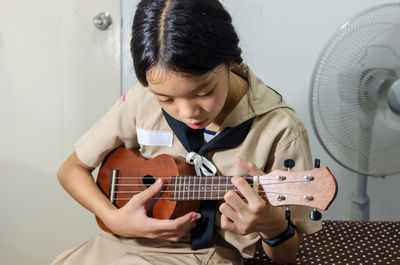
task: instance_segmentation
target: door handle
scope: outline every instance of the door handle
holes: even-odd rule
[[[108,28],[112,23],[112,19],[109,13],[105,12],[101,12],[94,17],[93,22],[96,27],[100,30],[107,30]]]

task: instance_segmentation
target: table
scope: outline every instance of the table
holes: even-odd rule
[[[295,262],[288,264],[299,265],[318,265],[322,264],[339,265],[355,264],[360,265],[370,264],[383,265],[387,264],[394,265],[400,265],[400,222],[378,221],[322,221],[323,229],[316,233],[309,235],[303,235],[300,243],[298,256]],[[276,264],[266,256],[260,243],[253,259],[244,259],[244,265],[263,264],[263,265]]]

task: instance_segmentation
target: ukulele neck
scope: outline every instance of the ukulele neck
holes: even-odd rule
[[[228,191],[232,190],[239,191],[235,187],[231,182],[231,176],[207,176],[209,177],[201,176],[175,176],[171,178],[171,183],[169,188],[170,196],[170,200],[176,201],[197,200],[222,200],[224,196]]]

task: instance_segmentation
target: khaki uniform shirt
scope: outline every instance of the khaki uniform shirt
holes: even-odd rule
[[[281,96],[258,79],[245,64],[235,67],[232,71],[246,80],[249,86],[246,94],[226,118],[220,127],[220,131],[227,127],[234,127],[249,119],[254,118],[248,135],[238,147],[232,149],[212,151],[205,155],[217,167],[218,175],[234,176],[247,174],[235,163],[234,158],[239,157],[252,162],[267,173],[275,169],[284,169],[283,161],[290,158],[296,162],[293,170],[300,170],[311,169],[312,163],[308,137],[304,125],[296,116],[293,110],[282,100]],[[75,145],[76,152],[80,160],[92,167],[97,167],[108,153],[113,149],[119,146],[139,150],[144,157],[151,158],[163,154],[186,157],[187,152],[169,126],[164,118],[161,108],[154,96],[148,88],[138,84],[133,87],[114,105],[108,111]],[[244,237],[220,228],[220,214],[217,210],[216,227],[216,244],[230,248],[235,247],[243,257],[252,257],[255,252],[255,243],[260,239],[255,232]],[[321,223],[309,220],[308,214],[312,209],[302,206],[291,206],[291,217],[300,233],[312,233],[318,231],[321,227]],[[151,240],[157,245],[164,240]],[[171,245],[171,242],[163,242],[167,245]],[[187,245],[189,252],[191,245]]]

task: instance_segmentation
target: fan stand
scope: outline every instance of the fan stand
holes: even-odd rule
[[[353,185],[352,190],[349,196],[350,202],[348,220],[357,220],[368,221],[370,213],[370,202],[369,197],[367,193],[367,188],[368,176],[363,174],[355,173]],[[358,120],[359,125],[360,135],[366,135],[365,138],[370,139],[371,133],[367,126],[363,125],[362,118],[367,118],[365,113],[364,116]],[[368,170],[368,162],[360,157],[359,158],[359,167]],[[370,141],[367,141],[367,145],[368,154],[370,151]],[[361,139],[358,141],[362,141]]]
[[[349,196],[350,202],[348,218],[350,220],[357,220],[368,221],[370,216],[370,201],[369,197],[367,193],[367,186],[368,176],[365,175],[357,174],[354,181],[353,185],[353,189]]]
[[[351,191],[349,197],[350,202],[348,210],[348,220],[367,221],[370,219],[370,201],[369,197],[367,193],[367,188],[368,176],[364,174],[357,173],[354,177],[353,186]],[[364,172],[368,172],[369,166],[369,160],[364,157],[369,154],[371,150],[371,137],[372,133],[370,129],[375,119],[376,111],[370,111],[361,104],[359,104],[360,108],[364,108],[363,114],[359,117],[357,121],[359,130],[360,137],[358,139],[359,143],[364,145],[366,147],[364,150],[364,154],[358,152],[358,168],[362,168]],[[361,86],[364,87],[370,85],[372,81],[378,82],[377,80],[381,81],[382,80],[381,76],[376,74],[371,77],[373,78],[368,80],[369,83],[363,82],[366,80],[361,80]],[[377,84],[373,87],[379,87]]]

